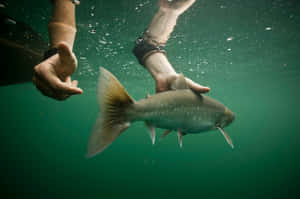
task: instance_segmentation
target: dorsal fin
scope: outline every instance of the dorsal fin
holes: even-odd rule
[[[188,89],[189,87],[187,83],[183,74],[181,74],[183,73],[179,74],[179,76],[171,82],[171,89],[173,90]]]

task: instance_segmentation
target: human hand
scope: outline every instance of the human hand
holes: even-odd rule
[[[178,78],[180,78],[180,75],[176,73],[163,73],[165,74],[160,74],[155,77],[156,85],[156,92],[161,92],[171,90],[175,90],[175,83]],[[202,86],[196,83],[190,79],[185,77],[185,81],[186,81],[188,87],[194,91],[197,92],[201,93],[205,93],[210,91],[210,88]]]
[[[194,0],[160,0],[158,1],[160,9],[167,12],[173,12],[177,14],[178,15],[182,14],[185,11],[196,1]]]
[[[79,81],[71,81],[71,74],[74,73],[77,68],[77,60],[70,47],[65,43],[60,43],[58,46],[58,53],[52,56],[39,64],[35,66],[34,71],[33,81],[37,88],[39,90],[46,96],[59,100],[64,100],[72,95],[77,94],[82,94],[83,90],[77,87]]]

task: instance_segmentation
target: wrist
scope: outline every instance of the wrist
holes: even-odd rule
[[[48,30],[50,38],[50,42],[51,48],[55,48],[62,42],[66,42],[71,48],[72,49],[76,34],[76,28],[67,24],[65,24],[61,22],[50,22],[48,25]]]
[[[174,69],[167,59],[165,55],[161,53],[155,53],[148,57],[145,61],[145,67],[152,76],[156,81],[160,79],[161,77],[165,77],[167,75],[177,75],[176,71]]]
[[[68,43],[71,48],[72,49],[76,33],[75,16],[75,4],[71,2],[73,1],[71,0],[54,0],[54,4],[53,13],[50,21],[48,25],[48,31],[50,40],[51,48],[56,47],[60,44],[58,43],[64,42]]]

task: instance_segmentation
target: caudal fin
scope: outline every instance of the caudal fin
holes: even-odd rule
[[[89,140],[88,147],[87,157],[93,156],[101,152],[106,148],[125,130],[130,126],[130,122],[126,120],[126,111],[134,101],[129,95],[115,76],[108,71],[102,67],[100,67],[100,75],[98,83],[97,93],[97,97],[100,108],[99,115],[95,124]]]

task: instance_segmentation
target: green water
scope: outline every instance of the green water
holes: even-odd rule
[[[31,83],[0,87],[1,131],[1,198],[159,198],[298,198],[300,185],[298,179],[300,175],[300,138],[299,133],[300,103],[300,2],[295,0],[264,0],[244,1],[198,0],[192,8],[180,18],[166,48],[169,59],[175,69],[196,81],[211,88],[209,95],[221,101],[236,113],[236,121],[226,129],[235,144],[234,151],[227,145],[222,135],[216,131],[184,137],[182,150],[178,145],[175,133],[153,146],[143,123],[135,123],[101,154],[91,159],[85,159],[88,138],[97,115],[96,86],[99,66],[104,66],[116,75],[132,96],[136,99],[144,98],[147,92],[154,93],[154,82],[150,75],[139,65],[131,52],[134,41],[148,25],[157,8],[156,1],[144,0],[91,0],[82,2],[77,9],[77,25],[78,29],[74,51],[79,61],[79,68],[73,78],[79,80],[80,86],[84,91],[83,95],[73,97],[64,102],[58,102],[42,96]],[[46,27],[52,6],[47,1],[24,1],[10,0],[6,10],[10,15],[29,24],[47,39],[47,31]]]

